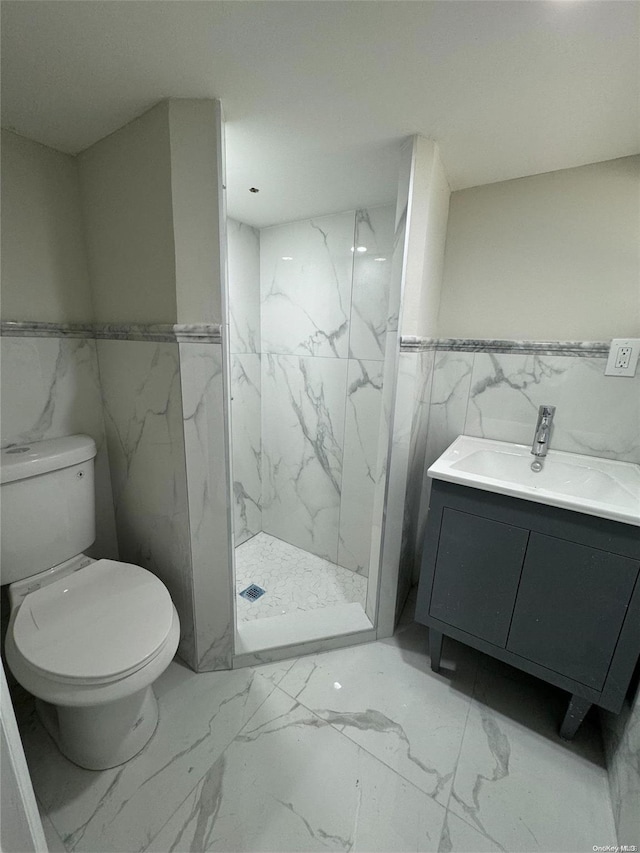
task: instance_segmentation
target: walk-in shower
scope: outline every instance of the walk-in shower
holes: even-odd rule
[[[395,204],[349,211],[258,229],[229,217],[227,222],[231,427],[235,558],[236,622],[239,634],[262,638],[248,644],[266,647],[312,636],[329,636],[372,628],[376,590],[368,588],[372,560],[379,560],[378,540],[372,541],[374,505],[384,486],[387,435],[383,410],[383,373],[389,314],[389,296],[395,220]],[[256,598],[239,596],[252,583],[265,591]]]

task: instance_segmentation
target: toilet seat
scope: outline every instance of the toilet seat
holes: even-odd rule
[[[44,677],[64,684],[99,685],[122,679],[151,663],[164,649],[175,620],[175,611],[167,589],[159,579],[139,566],[102,559],[27,595],[14,617],[12,634],[16,649],[27,667]]]

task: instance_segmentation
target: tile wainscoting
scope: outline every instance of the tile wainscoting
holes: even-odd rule
[[[131,324],[77,326],[64,324],[6,322],[2,324],[3,445],[77,433],[91,434],[98,447],[96,468],[97,534],[95,553],[142,565],[162,579],[171,594],[181,619],[180,655],[194,670],[230,669],[232,660],[231,576],[228,552],[229,528],[225,452],[221,326],[213,324],[150,326]]]
[[[85,336],[12,336],[4,335],[0,338],[1,370],[2,447],[76,434],[86,434],[94,439],[97,449],[95,465],[96,511],[96,540],[89,553],[94,556],[118,559],[118,545],[116,536],[111,478],[105,433],[96,341]]]

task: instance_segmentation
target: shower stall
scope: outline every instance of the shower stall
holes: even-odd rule
[[[389,300],[396,211],[394,204],[349,211],[258,229],[228,217],[227,223],[228,303],[236,622],[240,647],[252,650],[370,629],[375,618],[379,552],[373,514],[383,503],[388,433],[383,406],[383,377],[389,325]]]

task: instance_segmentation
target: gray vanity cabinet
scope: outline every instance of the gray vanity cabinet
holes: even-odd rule
[[[415,619],[429,627],[432,669],[438,670],[443,635],[449,635],[569,691],[573,695],[560,734],[571,738],[592,703],[619,712],[640,651],[640,528],[442,481],[434,480],[432,488]]]
[[[438,559],[431,596],[430,614],[441,621],[461,629],[498,646],[505,648],[529,533],[523,529],[449,508],[444,508],[440,529]]]

